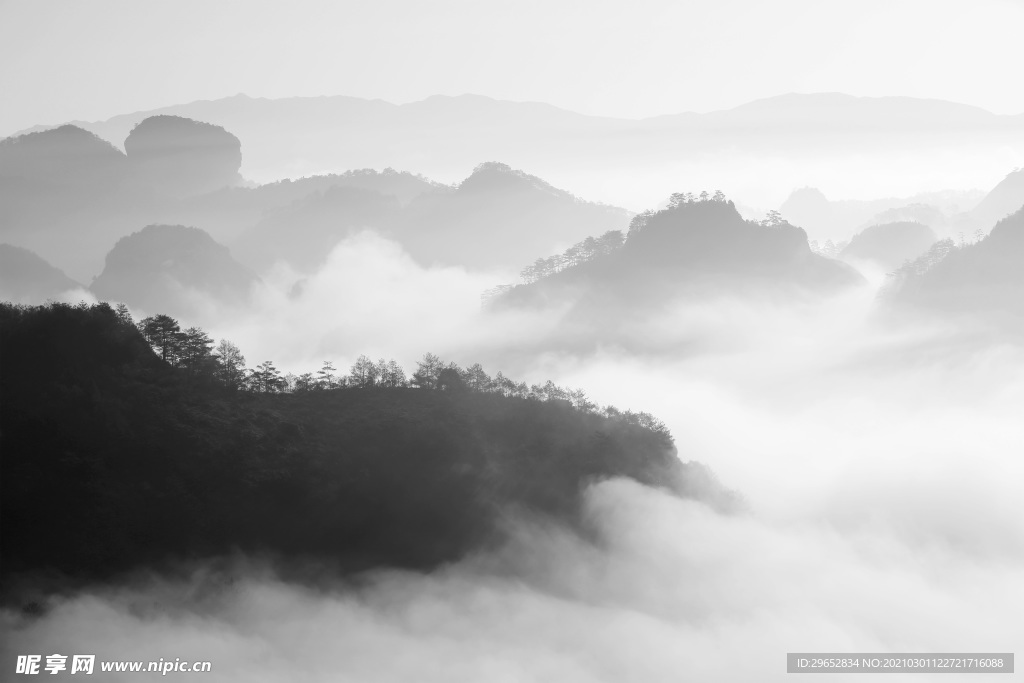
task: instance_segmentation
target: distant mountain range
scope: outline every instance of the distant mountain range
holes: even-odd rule
[[[239,97],[169,108],[206,118],[197,121],[170,113],[123,116],[93,126],[99,133],[70,125],[0,140],[0,238],[36,253],[7,249],[17,278],[14,301],[89,281],[106,255],[107,266],[91,286],[98,295],[142,306],[181,310],[177,289],[240,302],[259,273],[280,260],[306,273],[318,267],[334,245],[358,229],[374,229],[394,239],[420,263],[486,268],[518,267],[587,237],[615,233],[620,241],[632,214],[621,208],[586,201],[536,175],[499,162],[474,163],[472,173],[449,185],[406,171],[364,169],[254,185],[239,176],[249,159],[274,149],[293,156],[329,154],[337,142],[387,157],[393,151],[431,159],[429,147],[445,140],[454,146],[436,151],[444,160],[498,146],[519,157],[545,139],[544,155],[589,139],[569,161],[582,164],[593,151],[622,152],[635,162],[673,158],[680,140],[705,152],[720,144],[766,149],[787,138],[800,144],[822,139],[843,145],[863,134],[875,144],[891,135],[901,139],[930,131],[1013,140],[1023,120],[947,103],[896,98],[852,98],[840,95],[790,96],[759,101],[729,111],[632,121],[587,117],[544,105],[508,103],[479,97],[435,98],[403,106],[345,98],[297,98],[275,101]],[[660,230],[633,233],[616,253],[508,293],[504,302],[575,301],[572,306],[632,306],[631,292],[644,302],[664,283],[693,285],[695,275],[748,279],[756,275],[810,289],[849,283],[857,276],[807,250],[806,232],[853,231],[877,224],[904,225],[903,234],[865,230],[844,256],[874,259],[889,268],[938,238],[971,228],[986,232],[996,221],[1024,205],[1024,171],[1015,170],[988,192],[935,192],[902,199],[833,202],[813,187],[792,194],[772,234],[742,219],[731,202],[696,202],[648,217],[654,227],[687,218],[685,229],[664,231],[665,242],[643,251],[638,246]],[[124,134],[125,153],[98,134]],[[776,252],[787,229],[795,236],[781,259]],[[211,121],[230,121],[250,133],[237,134]],[[600,292],[612,284],[620,288],[606,302]],[[215,272],[226,274],[228,285],[206,276]]]
[[[987,233],[995,223],[1024,206],[1024,170],[1015,169],[987,193],[980,191],[946,191],[926,193],[904,198],[884,198],[872,200],[829,200],[818,188],[808,187],[795,190],[780,207],[780,211],[787,220],[806,229],[811,237],[820,240],[830,239],[837,241],[849,239],[853,233],[867,227],[889,223],[912,221],[927,225],[943,237],[958,237],[960,233],[972,234],[978,231]]]
[[[192,198],[240,183],[241,146],[237,138],[218,126],[179,117],[157,116],[147,119],[131,131],[125,141],[126,153],[90,132],[72,125],[0,140],[0,239],[31,249],[60,265],[75,277],[84,280],[95,274],[104,254],[115,240],[150,223],[164,222]]]
[[[543,104],[502,101],[476,95],[438,96],[404,105],[342,96],[270,99],[237,96],[120,115],[102,122],[73,122],[120,146],[134,126],[151,115],[175,115],[219,125],[239,136],[245,151],[241,174],[258,182],[359,168],[403,168],[451,183],[485,159],[500,159],[514,167],[526,168],[574,192],[633,207],[654,204],[654,196],[623,203],[622,198],[640,195],[619,179],[660,177],[676,186],[652,187],[656,195],[693,188],[696,181],[715,182],[742,174],[737,161],[755,159],[777,170],[764,183],[786,182],[793,169],[779,160],[861,157],[900,158],[904,171],[917,162],[907,151],[938,153],[954,149],[993,154],[991,168],[979,170],[979,177],[988,179],[1009,148],[1024,156],[1024,115],[1002,116],[974,107],[942,101],[894,97],[864,98],[832,93],[803,95],[792,94],[755,101],[732,109],[707,113],[689,113],[634,120],[587,116]],[[732,175],[708,171],[713,164],[734,165]],[[734,182],[756,184],[756,177],[741,176]],[[923,167],[935,169],[931,156]],[[879,163],[878,174],[891,171]],[[788,187],[799,186],[797,174]],[[736,188],[725,187],[730,194],[737,197]]]
[[[536,177],[497,161],[481,164],[457,186],[445,185],[405,171],[367,169],[281,181],[254,187],[242,182],[237,172],[243,156],[239,139],[221,127],[180,117],[158,114],[133,127],[126,140],[127,155],[89,131],[68,125],[0,141],[0,238],[43,254],[84,281],[97,272],[111,243],[147,224],[186,225],[202,229],[214,239],[232,245],[243,262],[261,271],[281,260],[305,272],[320,266],[335,244],[359,229],[375,229],[401,242],[406,251],[425,264],[461,265],[472,268],[515,266],[536,254],[562,247],[592,232],[624,228],[631,215],[623,209],[587,202]]]

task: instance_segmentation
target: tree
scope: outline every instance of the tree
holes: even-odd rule
[[[464,391],[466,386],[463,380],[458,366],[453,363],[446,367],[440,370],[436,384],[436,389],[444,391]]]
[[[182,340],[180,327],[177,321],[169,316],[161,314],[143,319],[139,324],[139,330],[161,358],[166,362],[172,365],[176,365]]]
[[[467,368],[464,378],[465,384],[472,390],[484,392],[490,390],[492,385],[492,380],[479,363],[477,363]]]
[[[626,240],[643,230],[647,225],[655,212],[651,210],[645,210],[631,219],[626,235]]]
[[[387,361],[383,358],[379,358],[374,367],[374,381],[375,385],[383,386],[387,386],[387,380],[388,366]]]
[[[214,351],[214,357],[216,364],[215,377],[227,388],[234,391],[242,388],[245,382],[245,359],[239,348],[228,340],[222,339]]]
[[[701,202],[705,202],[709,201],[710,196],[708,192],[705,190],[700,193],[699,197]]]
[[[576,389],[568,392],[568,398],[576,409],[582,412],[590,412],[596,409],[596,404],[589,400],[583,390]]]
[[[716,190],[712,198],[715,202],[725,202],[726,198],[725,194],[720,190]]]
[[[505,396],[511,396],[515,395],[516,389],[516,383],[512,380],[504,376],[502,372],[499,371],[495,377],[492,385],[494,390]]]
[[[762,223],[763,225],[772,227],[781,225],[785,222],[780,212],[776,210],[771,210],[767,213],[766,217]]]
[[[324,361],[322,367],[318,370],[315,384],[315,388],[319,390],[329,390],[335,388],[336,384],[335,379],[335,375],[336,369],[330,361]]]
[[[118,303],[114,310],[117,317],[118,317],[119,321],[127,325],[134,327],[135,323],[128,307],[123,303]]]
[[[316,382],[312,373],[310,371],[297,376],[294,381],[294,390],[297,392],[306,392],[316,388]]]
[[[279,392],[286,387],[287,383],[285,379],[274,365],[272,361],[267,360],[260,364],[256,369],[251,371],[250,376],[250,385],[256,393],[275,393]]]
[[[621,230],[613,230],[605,233],[597,239],[597,248],[599,253],[606,255],[618,250],[624,244],[624,237]]]
[[[381,381],[384,386],[393,387],[404,387],[408,385],[404,369],[392,358],[386,365]]]
[[[428,352],[424,356],[423,360],[417,363],[417,369],[413,374],[411,382],[414,387],[431,389],[436,388],[439,375],[444,366],[440,358],[433,354]]]
[[[353,385],[360,387],[368,387],[376,384],[378,368],[370,358],[361,354],[351,368],[350,375]]]
[[[183,333],[180,341],[178,365],[186,370],[194,378],[204,374],[211,375],[215,373],[215,361],[212,354],[213,340],[201,328],[191,327]]]

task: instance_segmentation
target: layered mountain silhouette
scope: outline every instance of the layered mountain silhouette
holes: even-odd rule
[[[102,122],[76,123],[119,145],[134,125],[147,117],[166,113],[217,124],[239,136],[246,150],[242,174],[260,181],[359,167],[411,169],[450,182],[483,159],[501,159],[516,167],[528,168],[547,178],[588,178],[586,186],[573,187],[592,195],[597,184],[624,184],[642,174],[650,181],[674,167],[676,183],[699,180],[677,175],[681,162],[722,162],[731,166],[743,160],[789,158],[813,163],[824,157],[849,158],[873,155],[907,163],[947,149],[991,151],[1024,145],[1024,116],[999,116],[974,107],[947,102],[906,98],[864,98],[832,93],[783,95],[716,112],[679,114],[636,120],[586,116],[543,104],[500,101],[476,95],[438,96],[403,105],[348,97],[265,99],[241,95],[122,115]],[[852,230],[841,236],[812,234],[812,238],[848,238]],[[595,168],[602,168],[602,180],[593,178]]]
[[[805,231],[784,222],[767,225],[744,220],[730,200],[681,203],[636,217],[622,247],[529,283],[513,287],[490,301],[493,309],[550,307],[569,310],[564,319],[585,339],[614,337],[638,320],[642,321],[678,302],[706,304],[725,296],[762,296],[782,292],[828,293],[864,283],[863,278],[849,266],[811,252]]]
[[[932,251],[896,272],[886,294],[888,300],[898,305],[945,313],[1024,316],[1024,207],[995,224],[989,235],[975,243],[957,246],[950,240],[938,244]]]
[[[955,217],[972,208],[984,197],[983,193],[975,191],[945,191],[926,193],[904,198],[889,197],[872,200],[829,200],[821,190],[811,187],[794,190],[778,210],[787,221],[804,228],[813,239],[820,240],[830,239],[837,242],[849,240],[858,230],[875,224],[912,221],[920,222],[934,229],[947,233],[952,229]]]
[[[219,127],[179,117],[159,116],[145,119],[127,135],[125,154],[89,131],[70,125],[0,141],[0,237],[38,251],[84,280],[96,272],[101,262],[105,245],[143,224],[168,221],[183,199],[239,183],[240,141]]]
[[[102,246],[146,224],[181,224],[201,228],[218,240],[231,243],[242,261],[261,270],[280,260],[300,270],[311,270],[321,264],[333,246],[357,229],[376,229],[396,239],[417,259],[426,264],[455,264],[473,267],[514,266],[538,253],[558,248],[592,233],[625,227],[630,214],[621,209],[585,202],[541,179],[496,162],[481,164],[462,183],[451,187],[408,172],[363,170],[275,182],[255,187],[240,187],[241,142],[221,127],[182,117],[162,114],[145,118],[126,135],[126,155],[87,131],[70,126],[8,139],[0,149],[0,164],[9,201],[1,212],[0,235],[40,252],[85,280],[101,268]]]
[[[996,222],[1012,213],[1024,204],[1024,170],[1017,168],[986,193],[975,191],[947,191],[924,193],[905,198],[884,198],[873,200],[830,200],[818,189],[809,187],[795,190],[778,209],[787,220],[806,229],[815,239],[847,240],[857,229],[885,223],[918,222],[930,227],[941,237],[958,237],[960,231],[971,235],[977,231],[987,232]]]
[[[839,256],[845,260],[871,262],[888,270],[895,268],[907,260],[917,258],[939,239],[930,227],[916,222],[895,222],[871,226],[856,234],[841,252]]]
[[[332,247],[354,231],[370,227],[398,240],[413,257],[425,264],[463,265],[473,267],[513,266],[541,253],[582,238],[591,232],[624,228],[630,215],[622,209],[586,202],[537,178],[498,162],[480,164],[471,175],[456,187],[433,185],[417,194],[403,207],[396,197],[353,187],[331,187],[270,215],[240,236],[233,246],[241,261],[261,270],[279,259],[301,270],[312,270],[323,262]]]
[[[192,314],[197,306],[210,299],[221,303],[242,304],[248,299],[251,287],[259,280],[253,273],[233,259],[227,247],[216,242],[206,233],[200,229],[178,225],[152,225],[119,240],[108,254],[103,272],[91,283],[91,290],[102,300],[124,302],[133,308],[150,313],[161,312],[177,316]]]
[[[84,289],[82,285],[67,277],[64,273],[47,262],[32,251],[8,244],[0,244],[0,301],[6,301],[22,304],[37,304],[74,290]]]

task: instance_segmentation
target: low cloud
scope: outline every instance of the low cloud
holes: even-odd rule
[[[729,516],[624,479],[597,483],[584,496],[593,539],[527,519],[512,520],[510,544],[425,574],[379,570],[347,582],[336,577],[303,584],[250,558],[198,568],[187,578],[145,578],[54,598],[40,617],[4,612],[4,667],[18,654],[95,653],[102,659],[213,661],[209,681],[752,681],[784,680],[786,652],[1007,652],[1022,641],[1024,528],[1019,501],[1024,498],[1024,422],[1024,348],[1010,343],[979,340],[949,323],[881,320],[869,288],[826,300],[781,303],[732,299],[686,303],[647,324],[658,339],[680,342],[641,352],[603,346],[582,355],[551,351],[526,362],[513,349],[558,316],[485,317],[479,313],[479,291],[493,284],[494,275],[415,265],[387,240],[365,233],[342,244],[298,295],[288,297],[296,276],[281,270],[270,277],[253,314],[224,315],[211,332],[236,340],[254,363],[266,356],[295,371],[315,360],[364,353],[409,359],[431,350],[459,355],[479,348],[494,372],[512,363],[527,382],[546,379],[585,389],[595,401],[651,412],[669,423],[682,458],[706,463],[749,502],[749,512]],[[698,347],[681,343],[693,337],[710,340]]]

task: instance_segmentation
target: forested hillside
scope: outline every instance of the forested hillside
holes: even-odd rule
[[[811,252],[805,231],[788,223],[775,211],[764,222],[745,221],[724,194],[703,192],[699,195],[675,193],[668,207],[659,211],[646,211],[633,218],[625,238],[613,231],[579,243],[559,256],[539,259],[522,271],[523,283],[491,292],[494,308],[571,307],[573,319],[590,327],[628,317],[640,310],[651,312],[682,298],[706,300],[717,296],[786,291],[823,294],[862,284],[863,280],[851,267]]]
[[[282,393],[281,387],[227,381],[223,362],[200,330],[170,331],[179,341],[168,351],[159,345],[157,318],[145,320],[153,347],[121,308],[56,305],[31,308],[4,305],[0,310],[0,352],[4,359],[0,388],[5,398],[0,408],[3,463],[2,502],[4,575],[48,569],[72,575],[103,576],[135,567],[157,567],[169,560],[217,556],[234,551],[327,559],[348,570],[380,565],[427,568],[501,539],[502,517],[518,511],[576,525],[581,488],[592,480],[624,475],[729,508],[732,498],[711,484],[703,467],[679,462],[670,435],[656,422],[645,423],[555,397],[520,396],[474,388],[449,366],[420,367],[412,388],[403,382],[328,383]],[[185,361],[188,336],[198,339],[211,370]]]
[[[907,262],[894,272],[883,294],[885,300],[900,307],[939,313],[1017,318],[1018,324],[1024,312],[1024,207],[995,224],[990,233],[975,242],[957,244],[952,240],[943,240],[933,245],[929,251],[913,261]]]

